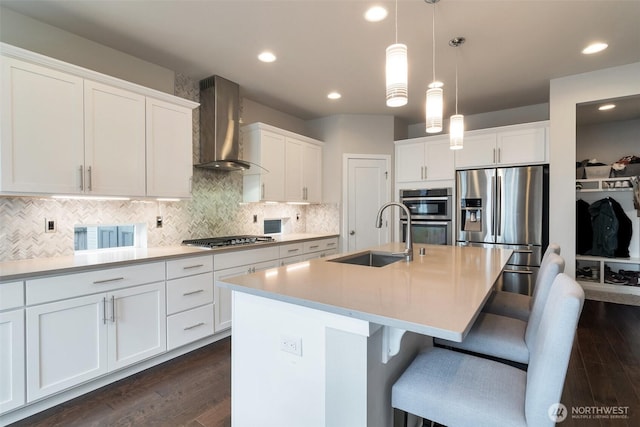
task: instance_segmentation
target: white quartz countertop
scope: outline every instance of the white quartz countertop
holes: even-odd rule
[[[130,248],[89,251],[68,256],[19,260],[0,262],[0,282],[12,281],[42,275],[64,274],[83,271],[98,268],[109,268],[123,265],[202,254],[214,255],[220,253],[253,249],[296,242],[325,238],[338,237],[336,234],[305,234],[274,236],[276,242],[264,242],[248,245],[230,246],[212,249],[186,246],[176,246],[145,248]]]
[[[228,278],[216,284],[234,290],[352,317],[431,336],[457,341],[462,341],[483,306],[512,251],[507,249],[427,245],[414,244],[414,261],[408,263],[403,260],[381,267],[371,267],[332,262],[329,260],[342,257],[346,254],[294,264],[246,275]],[[371,249],[386,252],[400,252],[405,248],[403,243],[392,243]],[[426,252],[424,256],[419,255],[419,250],[423,246]]]

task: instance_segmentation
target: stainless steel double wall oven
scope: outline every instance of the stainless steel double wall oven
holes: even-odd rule
[[[404,204],[408,209],[411,215],[413,243],[418,243],[448,245],[452,245],[452,230],[453,232],[452,220],[453,204],[451,188],[441,188],[437,189],[408,189],[400,190],[400,202]],[[407,226],[407,220],[406,215],[402,212],[400,222],[402,237],[402,241],[406,242]]]

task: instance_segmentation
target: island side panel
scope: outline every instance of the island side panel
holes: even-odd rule
[[[234,427],[261,425],[266,426],[301,425],[308,427],[325,426],[326,358],[326,328],[329,327],[365,337],[369,334],[369,322],[346,317],[241,292],[233,291],[232,381],[232,423]],[[293,342],[299,349],[283,348],[282,341]],[[351,410],[366,413],[366,400],[365,407]],[[354,387],[366,390],[366,382]],[[362,356],[366,361],[366,345]]]

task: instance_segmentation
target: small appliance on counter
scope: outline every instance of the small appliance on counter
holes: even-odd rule
[[[243,235],[238,235],[234,236],[227,236],[182,240],[183,245],[200,247],[205,248],[214,248],[241,245],[247,245],[259,243],[272,242],[276,241],[273,237],[269,236]]]

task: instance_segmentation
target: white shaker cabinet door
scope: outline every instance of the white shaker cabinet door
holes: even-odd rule
[[[512,130],[497,132],[497,144],[499,156],[498,162],[505,165],[518,164],[532,164],[545,162],[546,158],[546,127],[538,125],[529,127],[519,127]]]
[[[288,137],[286,139],[284,164],[285,174],[285,195],[284,200],[288,201],[297,202],[304,201],[303,166],[303,153],[305,142],[292,138]]]
[[[473,135],[465,135],[463,145],[463,149],[455,150],[455,167],[458,169],[493,166],[497,163],[496,135],[494,131],[490,133]]]
[[[146,103],[147,143],[146,159],[147,167],[147,196],[154,197],[181,198],[191,198],[191,191],[193,163],[192,120],[192,109],[186,108],[147,97]]]
[[[304,202],[315,203],[322,203],[322,147],[314,144],[305,144],[303,152],[303,157],[302,162],[303,166],[302,177],[304,197]]]
[[[0,414],[18,407],[25,403],[25,362],[24,358],[25,354],[24,347],[24,309],[16,310],[0,313]]]
[[[27,401],[32,401],[79,384],[103,374],[107,373],[107,333],[105,313],[107,302],[105,294],[98,294],[34,306],[26,309]]]
[[[107,313],[109,342],[108,349],[108,367],[110,371],[118,369],[166,351],[166,321],[165,282],[129,288],[110,293],[107,298],[111,312]]]
[[[116,196],[145,196],[145,96],[91,81],[84,80],[85,104],[85,192],[89,194]]]
[[[396,166],[395,170],[396,176],[396,182],[412,182],[424,180],[425,154],[425,144],[421,138],[421,141],[414,143],[398,144],[395,149],[396,159]]]
[[[1,57],[2,65],[2,108],[0,150],[0,192],[75,194],[82,192],[84,154],[83,143],[83,79],[75,76],[11,58]]]

